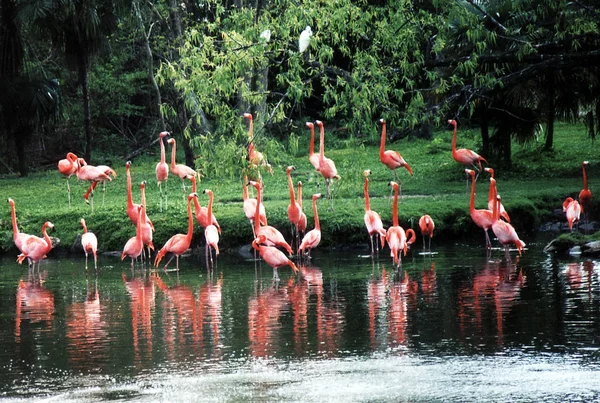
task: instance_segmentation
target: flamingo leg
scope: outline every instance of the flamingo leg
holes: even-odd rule
[[[88,268],[88,254],[89,253],[85,252],[86,261],[85,265],[86,271]]]
[[[374,256],[374,246],[373,239],[374,235],[370,235],[369,238],[370,238],[371,248],[371,256]]]
[[[166,273],[167,269],[166,271],[168,264],[169,266],[169,264],[173,259],[175,257],[174,253],[169,260],[167,262],[163,268],[163,269],[165,272]]]
[[[486,239],[486,248],[491,249],[491,243],[487,229],[484,229],[484,231]]]
[[[71,178],[67,178],[66,181],[67,186],[68,202],[68,207],[71,208],[71,195],[69,179]]]
[[[97,263],[97,256],[96,252],[94,252],[94,256],[95,270],[97,271],[98,268]]]
[[[106,187],[106,181],[101,182],[103,183],[102,194],[102,206],[104,206],[105,197]]]

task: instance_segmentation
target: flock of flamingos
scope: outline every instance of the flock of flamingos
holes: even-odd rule
[[[221,229],[212,211],[213,193],[210,189],[203,190],[209,199],[207,207],[200,207],[196,186],[198,174],[194,169],[182,164],[176,164],[176,142],[172,137],[165,141],[172,146],[171,164],[167,164],[164,138],[170,134],[162,131],[159,135],[161,159],[156,166],[156,176],[160,194],[160,209],[168,207],[167,191],[162,189],[162,183],[167,181],[170,172],[181,179],[185,196],[185,180],[191,180],[192,191],[187,197],[188,233],[173,235],[156,254],[153,265],[157,268],[166,254],[172,253],[163,270],[165,270],[174,257],[179,270],[179,257],[189,249],[192,240],[194,216],[205,232],[207,262],[213,262],[213,252],[219,254],[218,242]],[[393,171],[395,180],[389,183],[394,192],[392,212],[393,225],[386,230],[378,213],[371,210],[368,187],[370,170],[364,170],[365,223],[370,239],[372,256],[387,244],[395,266],[401,265],[401,257],[416,240],[416,235],[413,229],[404,230],[398,223],[398,212],[397,205],[400,188],[396,169],[405,168],[411,176],[413,170],[397,151],[385,150],[386,134],[386,121],[381,119],[382,128],[379,154],[381,162]],[[470,216],[475,224],[485,232],[486,248],[492,248],[488,232],[490,228],[508,255],[508,248],[512,243],[520,254],[525,246],[510,223],[510,218],[503,206],[497,191],[493,168],[484,168],[491,175],[487,209],[475,209],[474,203],[476,180],[482,169],[481,163],[487,161],[472,150],[456,148],[457,124],[456,120],[448,120],[454,129],[452,140],[452,158],[468,168],[464,170],[471,179]],[[243,209],[252,226],[254,237],[252,246],[269,265],[273,267],[275,278],[279,267],[289,266],[297,273],[299,268],[279,248],[284,249],[291,257],[295,251],[278,229],[267,224],[267,219],[261,197],[263,185],[259,173],[256,181],[244,181],[256,189],[257,197],[251,199],[245,186],[243,196]],[[138,258],[149,260],[154,247],[152,238],[154,227],[146,212],[145,182],[140,183],[141,204],[133,203],[131,187],[130,161],[126,165],[128,195],[126,212],[136,229],[136,235],[128,240],[121,255],[121,259],[130,258],[132,267]],[[307,232],[307,220],[302,208],[302,183],[298,182],[297,199],[291,176],[293,165],[286,168],[290,199],[288,218],[293,228],[291,244],[295,246],[299,258],[310,257],[310,251],[318,246],[321,236],[316,200],[322,196],[318,193],[311,196],[314,216],[314,229]],[[54,226],[49,220],[42,225],[43,238],[19,232],[14,200],[8,199],[11,208],[14,243],[21,252],[16,260],[20,263],[27,259],[30,267],[35,268],[53,247],[47,229]],[[104,183],[116,177],[116,172],[108,166],[91,166],[71,152],[66,158],[58,162],[58,169],[66,178],[70,204],[69,178],[75,174],[79,180],[89,181],[91,185],[83,197],[88,203],[90,199],[93,212],[93,192],[98,183]],[[327,195],[333,205],[333,195],[330,187],[332,179],[339,179],[335,163],[324,155],[324,124],[317,119],[316,124],[320,130],[320,149],[318,155],[314,151],[315,128],[312,122],[305,123],[311,132],[309,161],[325,180]],[[582,164],[584,188],[579,195],[579,200],[568,198],[562,203],[570,229],[590,203],[592,195],[588,188],[585,167],[589,163],[585,160]],[[249,122],[249,138],[248,155],[250,167],[254,169],[265,168],[272,173],[271,167],[263,154],[256,150],[253,141],[253,119],[250,113],[244,115]],[[87,262],[88,254],[92,254],[97,269],[97,237],[87,230],[85,219],[80,219],[83,230],[81,241]],[[425,238],[429,236],[429,254],[435,225],[431,217],[425,214],[418,220],[425,250]],[[195,215],[191,214],[193,202]]]

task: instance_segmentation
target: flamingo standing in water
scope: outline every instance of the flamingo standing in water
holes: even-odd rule
[[[300,219],[301,213],[301,209],[295,198],[294,187],[291,176],[291,171],[297,169],[293,166],[288,166],[286,170],[288,186],[289,191],[290,203],[287,208],[288,219],[292,226],[292,245],[298,245],[299,240],[298,237],[298,224]]]
[[[163,269],[165,272],[168,265],[175,256],[176,258],[176,270],[179,271],[179,256],[183,254],[190,246],[192,240],[193,228],[192,203],[192,199],[199,197],[196,193],[191,193],[188,197],[188,230],[186,234],[177,234],[171,237],[157,253],[154,264],[157,268],[162,259],[168,252],[172,252],[173,254]]]
[[[410,166],[398,152],[393,150],[385,150],[386,136],[386,121],[383,119],[379,119],[382,127],[379,156],[381,162],[394,172],[394,181],[401,185],[396,170],[401,167],[405,168],[409,173],[412,177],[413,173],[412,169]]]
[[[481,161],[485,162],[487,165],[487,161],[477,153],[469,149],[464,148],[456,150],[457,126],[457,121],[452,119],[453,120],[448,120],[448,123],[453,126],[452,149],[452,156],[455,161],[463,165],[468,167],[472,167],[476,168],[476,164],[478,168],[477,175],[478,175],[482,168]],[[468,178],[467,180],[467,187],[468,185]]]
[[[218,245],[219,239],[219,231],[215,225],[211,224],[205,227],[205,239],[206,241],[205,252],[207,260],[209,255],[211,264],[213,262],[211,249],[214,249],[217,257],[219,254],[219,249]],[[213,197],[213,192],[209,189],[205,189],[204,194],[209,194],[208,211],[208,216],[212,216]]]
[[[141,231],[142,216],[144,213],[144,209],[142,204],[138,209],[138,218],[136,228],[136,235],[128,240],[125,245],[121,257],[121,261],[127,256],[131,258],[131,266],[133,270],[134,264],[134,260],[138,260],[136,259],[143,254],[143,246],[144,246],[142,238],[142,229]]]
[[[219,224],[217,220],[211,210],[210,214],[208,207],[200,206],[198,198],[193,198],[195,215],[197,221],[202,228],[206,229],[210,225],[215,226],[219,234],[221,233],[221,229]],[[192,183],[192,192],[197,194],[197,190],[196,177],[192,176],[191,175],[190,179]]]
[[[79,221],[83,228],[83,233],[81,237],[81,243],[85,254],[86,260],[86,271],[88,266],[88,254],[92,254],[94,258],[95,268],[97,271],[97,245],[98,243],[96,235],[93,233],[88,231],[85,220],[83,218]]]
[[[379,214],[370,208],[370,201],[368,187],[369,182],[368,177],[372,171],[366,169],[363,173],[364,179],[364,186],[365,208],[364,221],[370,238],[371,246],[371,256],[373,256],[375,252],[374,242],[373,238],[379,235],[380,239],[381,248],[385,247],[386,232]],[[377,240],[374,241],[377,248],[377,254],[379,254],[379,246],[377,246]]]
[[[312,204],[314,216],[314,229],[305,234],[300,245],[298,249],[298,254],[301,255],[307,253],[309,259],[310,255],[312,249],[316,248],[319,244],[321,239],[321,234],[320,225],[317,208],[317,199],[321,197],[321,193],[317,193],[312,196]]]
[[[169,171],[169,167],[166,161],[166,151],[164,143],[163,138],[170,134],[165,130],[164,132],[159,133],[160,151],[161,151],[160,162],[158,162],[155,169],[158,187],[159,187],[160,211],[162,212],[163,193],[162,186],[163,181],[165,186],[164,194],[165,206],[166,211],[168,207],[168,195],[167,193],[168,189],[167,184]]]
[[[258,202],[255,207],[254,226],[254,232],[256,236],[255,240],[261,238],[259,243],[263,243],[267,246],[278,246],[284,248],[289,253],[290,257],[294,252],[283,236],[280,231],[270,225],[260,226],[260,205],[262,200],[261,185],[257,182],[253,181],[249,181],[249,185],[253,186],[257,191],[257,198]]]
[[[249,220],[252,228],[253,234],[253,240],[256,236],[254,226],[254,216],[255,218],[257,199],[255,198],[249,198],[247,185],[248,181],[247,176],[244,176],[243,181],[243,209],[244,213]],[[260,202],[259,209],[259,220],[261,225],[266,226],[267,224],[267,220],[264,205]]]
[[[31,235],[25,239],[22,245],[22,253],[18,255],[17,261],[20,265],[27,258],[31,266],[29,267],[35,269],[36,262],[38,265],[38,270],[42,260],[52,248],[52,242],[47,232],[47,228],[54,228],[54,225],[50,221],[46,221],[42,227],[43,238]]]
[[[11,216],[13,232],[13,237],[14,243],[17,248],[22,254],[23,250],[23,246],[29,238],[34,236],[24,233],[20,232],[17,224],[15,207],[15,203],[13,199],[8,198],[8,202],[11,208]],[[28,262],[31,264],[31,261]]]
[[[74,153],[70,152],[66,154],[66,159],[61,159],[58,163],[58,169],[60,173],[66,177],[67,188],[68,198],[68,203],[69,209],[71,206],[71,194],[69,181],[71,176],[77,172],[78,166],[78,157]]]
[[[324,156],[324,127],[321,121],[317,120],[315,123],[319,126],[320,132],[320,140],[319,163],[319,170],[325,180],[326,184],[327,198],[330,198],[331,202],[331,209],[333,212],[333,194],[330,190],[331,180],[335,178],[339,181],[340,177],[337,172],[335,164],[332,160]]]
[[[87,204],[88,203],[90,194],[91,192],[91,208],[93,214],[93,198],[94,194],[93,191],[97,185],[98,182],[111,181],[111,170],[115,177],[116,173],[110,169],[110,171],[95,166],[87,165],[86,161],[82,158],[78,158],[78,163],[77,176],[79,180],[90,181],[90,186],[84,195],[84,198]]]
[[[155,248],[153,244],[153,234],[154,228],[152,224],[147,215],[145,206],[147,205],[146,202],[145,191],[146,181],[142,181],[140,184],[141,200],[141,206],[143,206],[143,213],[141,217],[142,221],[141,224],[142,240],[143,244],[147,247],[147,259],[150,263],[151,255],[151,251],[154,251]],[[144,258],[143,253],[141,258]]]
[[[425,214],[419,220],[419,225],[420,229],[423,239],[423,250],[425,250],[425,237],[429,235],[429,246],[428,251],[431,252],[431,239],[433,235],[435,224],[433,220],[429,215]]]
[[[398,268],[401,264],[401,260],[400,251],[403,250],[405,256],[406,256],[408,248],[416,239],[416,235],[413,229],[409,229],[405,232],[403,228],[399,226],[398,215],[398,206],[397,208],[398,201],[399,187],[398,183],[392,181],[388,184],[392,187],[394,194],[392,215],[393,225],[387,229],[386,235],[386,239],[390,248],[394,264]],[[407,241],[407,235],[412,237]]]
[[[492,229],[498,240],[504,247],[507,258],[508,261],[509,257],[509,245],[514,244],[520,256],[525,246],[524,242],[520,240],[513,226],[510,224],[499,219],[499,206],[501,202],[501,195],[496,195],[497,202],[494,206],[493,215],[493,220]]]
[[[297,185],[298,189],[297,198],[297,202],[299,206],[300,210],[300,218],[298,222],[298,234],[299,236],[304,234],[306,230],[307,226],[307,218],[304,212],[303,213],[302,192],[302,188],[303,186],[301,181],[298,181]]]
[[[475,209],[475,191],[476,185],[475,172],[470,169],[465,169],[466,173],[471,176],[472,182],[471,194],[470,199],[470,215],[473,221],[476,225],[484,230],[486,241],[486,248],[489,249],[491,248],[491,243],[488,232],[489,228],[491,228],[493,221],[493,212],[489,210],[485,209]]]
[[[573,223],[575,222],[579,223],[581,213],[582,209],[580,203],[576,200],[575,200],[568,196],[563,203],[563,210],[566,214],[567,219],[569,228],[572,232]]]
[[[290,259],[286,257],[284,253],[272,246],[264,245],[268,242],[265,235],[260,234],[252,241],[252,247],[259,252],[260,256],[273,268],[273,277],[277,282],[279,279],[277,269],[283,266],[290,266],[296,274],[299,270]]]
[[[132,192],[132,182],[131,175],[130,171],[131,161],[127,161],[125,165],[126,169],[127,189],[127,206],[126,211],[129,218],[133,225],[137,225],[137,221],[140,204],[133,203]],[[151,227],[154,232],[154,228],[152,223],[146,213],[145,220]],[[141,203],[145,205],[145,201],[142,197]]]
[[[493,168],[486,167],[484,170],[490,174],[490,179],[495,179],[493,182],[490,180],[490,186],[488,194],[488,210],[493,211],[493,207],[495,202],[495,196],[494,196],[497,192],[494,170]],[[500,208],[500,216],[510,224],[510,218],[503,205],[501,203]]]
[[[193,169],[186,165],[182,164],[176,164],[176,142],[174,138],[167,139],[167,143],[172,145],[171,156],[171,161],[170,168],[172,173],[180,178],[182,185],[184,197],[185,198],[186,193],[184,180],[193,177],[197,177],[198,173]]]

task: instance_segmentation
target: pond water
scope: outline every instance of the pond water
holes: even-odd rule
[[[91,266],[86,272],[84,259],[46,259],[34,274],[6,255],[0,262],[0,396],[7,400],[88,401],[382,401],[405,402],[468,401],[487,402],[600,401],[600,261],[576,257],[563,261],[541,252],[545,242],[530,242],[524,256],[507,261],[503,251],[495,250],[488,257],[479,244],[434,245],[435,256],[423,256],[417,248],[406,256],[401,270],[394,272],[388,253],[374,259],[364,255],[366,250],[313,251],[312,263],[301,266],[301,276],[292,276],[289,267],[279,269],[280,282],[273,282],[273,271],[268,265],[238,254],[222,255],[213,271],[207,271],[203,256],[181,259],[179,273],[147,270],[108,256],[100,256],[98,274]]]

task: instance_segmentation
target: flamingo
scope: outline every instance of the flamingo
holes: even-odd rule
[[[379,233],[381,248],[385,247],[386,232],[379,214],[370,208],[370,201],[368,187],[369,182],[368,177],[371,173],[370,169],[363,172],[364,180],[364,186],[365,208],[364,221],[370,238],[371,246],[371,256],[374,256],[374,245],[373,238]],[[377,255],[379,252],[379,246],[377,246]],[[375,245],[378,243],[375,240]]]
[[[252,243],[252,247],[259,252],[260,256],[273,268],[274,272],[274,279],[278,281],[279,279],[277,269],[280,267],[288,265],[297,273],[298,269],[294,263],[290,259],[286,257],[284,253],[272,246],[263,245],[268,241],[264,234],[259,234],[257,238],[254,239]]]
[[[307,254],[310,259],[310,254],[311,250],[315,248],[319,245],[321,238],[321,234],[320,225],[317,208],[317,199],[321,197],[321,193],[317,193],[312,196],[312,204],[314,216],[314,229],[305,234],[300,245],[298,249],[298,254]],[[305,251],[308,249],[308,252]]]
[[[509,252],[508,248],[509,244],[514,244],[520,256],[525,245],[525,243],[521,240],[520,240],[513,226],[499,219],[499,206],[501,202],[501,195],[496,195],[497,202],[494,206],[493,215],[493,220],[492,229],[498,240],[504,247],[507,257],[509,256]]]
[[[292,245],[298,237],[298,225],[300,218],[301,214],[301,210],[299,205],[295,199],[294,187],[291,176],[291,171],[297,169],[293,166],[288,166],[286,170],[288,186],[289,191],[290,203],[287,208],[288,219],[292,226]]]
[[[198,173],[193,169],[186,165],[182,164],[175,164],[176,154],[176,142],[174,138],[168,138],[167,143],[172,145],[171,161],[170,168],[172,173],[180,178],[181,180],[183,190],[184,198],[186,193],[185,188],[184,179],[191,177],[197,177]]]
[[[391,150],[385,150],[386,136],[386,121],[383,119],[379,119],[382,127],[379,156],[381,162],[394,172],[394,180],[401,185],[396,170],[401,167],[405,168],[409,173],[412,177],[413,173],[412,169],[410,166],[397,151]]]
[[[97,271],[97,243],[98,243],[96,235],[92,232],[88,232],[85,220],[82,218],[80,221],[84,231],[81,237],[81,243],[85,254],[86,260],[86,270],[88,266],[88,255],[89,253],[93,254],[94,258],[95,268]]]
[[[164,181],[165,185],[164,197],[165,201],[165,212],[168,207],[167,183],[169,171],[169,167],[166,161],[166,152],[164,143],[163,138],[170,133],[166,131],[159,133],[160,150],[161,152],[160,162],[158,162],[155,169],[158,187],[159,187],[160,209],[162,213],[162,205],[163,197],[162,184]]]
[[[428,249],[431,253],[431,239],[433,235],[435,224],[433,220],[429,215],[425,214],[419,220],[419,225],[423,239],[423,250],[425,250],[425,237],[429,235],[429,247]]]
[[[486,160],[478,154],[471,150],[465,148],[456,150],[457,126],[456,120],[448,120],[448,123],[453,126],[454,130],[452,140],[452,156],[456,162],[465,166],[470,166],[475,167],[475,163],[479,168],[477,174],[478,175],[482,168],[481,161],[485,162],[487,164]]]
[[[319,171],[320,166],[319,162],[320,158],[319,154],[314,153],[314,145],[315,135],[314,124],[311,122],[306,122],[306,126],[310,129],[311,135],[309,146],[309,161],[311,165],[315,168],[315,170]]]
[[[127,187],[127,206],[126,211],[128,216],[133,224],[137,226],[138,210],[141,205],[133,203],[132,192],[132,184],[131,175],[130,171],[131,161],[127,161],[125,165],[126,169]],[[147,214],[144,217],[146,222],[150,225],[152,231],[154,231],[154,227]],[[145,200],[141,200],[142,204],[146,205],[145,204]]]
[[[79,180],[90,181],[90,186],[84,195],[84,198],[87,204],[89,202],[89,198],[90,192],[92,198],[91,203],[92,213],[93,211],[93,192],[98,182],[102,182],[107,180],[110,181],[113,179],[109,176],[111,172],[96,166],[87,165],[86,161],[82,158],[78,158],[78,163],[77,176]]]
[[[143,209],[142,220],[141,224],[142,240],[143,244],[147,247],[147,258],[150,262],[151,253],[151,249],[153,252],[155,248],[153,244],[153,234],[154,228],[152,224],[147,215],[145,206],[147,206],[146,202],[145,191],[146,181],[142,181],[140,184],[141,200],[141,206],[144,206]]]
[[[38,271],[42,259],[46,257],[47,253],[52,249],[52,242],[47,232],[47,228],[54,228],[54,225],[50,221],[46,221],[42,227],[43,238],[31,235],[25,239],[22,245],[21,254],[18,255],[17,261],[20,265],[26,258],[31,263],[31,267],[35,270],[35,264],[38,263]]]
[[[68,201],[69,209],[71,206],[71,197],[70,186],[69,181],[71,176],[77,172],[78,166],[78,157],[74,153],[70,152],[66,154],[66,159],[61,159],[58,163],[58,169],[60,173],[66,177],[67,189],[68,197]]]
[[[320,129],[320,141],[319,164],[319,170],[325,180],[326,184],[327,198],[331,198],[331,208],[333,212],[333,195],[330,191],[330,185],[331,179],[336,178],[339,182],[340,178],[337,172],[334,162],[330,159],[324,156],[324,127],[322,122],[318,120],[315,122]]]
[[[142,204],[138,209],[138,219],[136,227],[136,235],[128,240],[125,245],[121,257],[121,261],[127,256],[131,258],[131,266],[133,270],[134,264],[134,260],[141,256],[143,252],[143,247],[142,232],[141,228],[142,220],[142,216],[144,212],[144,207]]]
[[[493,211],[493,207],[495,202],[494,195],[497,194],[497,189],[492,187],[492,182],[490,179],[490,186],[488,196],[488,210]],[[510,218],[503,205],[501,203],[500,208],[500,216],[505,219],[510,224]],[[484,170],[490,174],[490,178],[495,178],[494,173],[494,169],[487,166]],[[496,186],[496,182],[494,180],[494,186]]]
[[[270,225],[260,226],[260,206],[262,200],[261,195],[261,185],[254,181],[249,181],[249,185],[255,187],[257,191],[257,198],[258,202],[255,207],[254,226],[254,232],[256,236],[255,240],[259,238],[262,234],[264,236],[259,243],[263,243],[267,246],[278,246],[284,248],[290,256],[294,253],[292,249],[283,236],[280,231]]]
[[[243,181],[243,209],[244,213],[249,220],[252,228],[254,238],[257,236],[254,232],[254,220],[256,209],[257,199],[253,198],[249,198],[247,185],[248,183],[247,176],[244,176]],[[260,202],[259,209],[259,220],[262,225],[267,226],[267,220],[264,205]]]
[[[248,119],[249,123],[248,138],[248,156],[251,168],[256,168],[257,170],[261,167],[266,167],[267,170],[272,176],[273,172],[271,165],[267,162],[266,158],[262,152],[256,151],[253,141],[254,140],[253,133],[253,118],[252,114],[248,113],[244,113],[243,117]],[[261,180],[260,172],[258,170],[258,176]]]
[[[301,181],[298,181],[297,186],[298,186],[297,201],[298,204],[300,208],[300,218],[298,222],[298,233],[300,234],[304,234],[306,230],[307,226],[307,218],[304,212],[303,213],[302,196],[302,188],[303,186]]]
[[[202,228],[206,228],[210,225],[214,225],[217,229],[219,234],[221,233],[221,229],[219,224],[217,220],[212,212],[210,214],[211,220],[208,219],[209,215],[209,208],[200,206],[198,198],[194,198],[194,206],[195,216],[197,221]],[[197,190],[196,177],[192,176],[191,175],[190,179],[192,183],[192,192],[197,194]]]
[[[20,232],[17,224],[15,207],[15,203],[13,199],[8,198],[8,202],[11,208],[11,216],[13,232],[13,237],[14,243],[17,248],[21,252],[23,252],[23,245],[27,242],[29,238],[34,236],[24,233]]]
[[[586,166],[590,163],[587,161],[582,161],[583,184],[584,188],[580,191],[579,196],[579,202],[581,206],[581,210],[584,212],[584,216],[587,222],[587,212],[592,198],[592,194],[588,187],[588,184],[586,172]]]
[[[574,222],[576,221],[579,223],[581,211],[582,211],[581,204],[577,200],[573,200],[571,197],[567,197],[563,203],[563,210],[566,214],[567,219],[569,228],[572,232],[572,227]]]
[[[471,176],[472,182],[471,194],[470,199],[470,215],[474,223],[479,227],[483,229],[486,239],[486,248],[491,248],[491,243],[488,232],[489,228],[491,228],[493,221],[493,215],[492,211],[485,209],[475,209],[475,191],[476,185],[475,172],[470,169],[465,169],[466,173]]]
[[[157,253],[154,264],[157,268],[162,259],[168,252],[172,252],[173,254],[163,269],[165,272],[168,265],[175,256],[176,258],[176,270],[179,271],[179,256],[183,254],[190,246],[192,240],[193,228],[193,219],[191,205],[193,199],[199,196],[195,193],[191,193],[188,197],[188,229],[187,234],[177,234],[171,237]]]
[[[205,227],[205,241],[206,239],[205,253],[207,257],[210,253],[210,260],[212,264],[212,255],[211,248],[215,250],[216,257],[219,255],[219,249],[218,245],[219,239],[219,231],[215,225],[211,224]],[[204,194],[209,194],[208,211],[208,216],[212,216],[213,197],[213,192],[209,189],[205,189]]]
[[[387,229],[386,235],[386,239],[390,248],[391,252],[390,256],[393,257],[394,266],[398,267],[401,263],[400,251],[403,250],[406,257],[408,246],[415,242],[416,236],[413,229],[409,229],[405,232],[403,228],[399,226],[398,215],[398,210],[397,206],[398,200],[399,187],[398,183],[392,181],[388,183],[391,186],[394,193],[392,216],[393,225]],[[407,242],[407,235],[411,234],[411,238]]]

